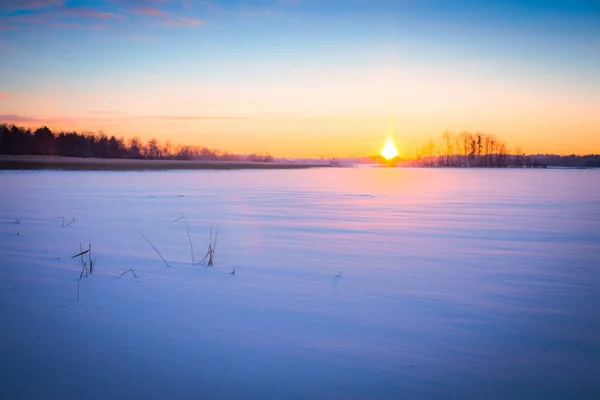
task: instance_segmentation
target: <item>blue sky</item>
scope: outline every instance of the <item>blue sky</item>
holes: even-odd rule
[[[585,152],[588,147],[600,150],[600,129],[592,114],[599,109],[600,77],[600,1],[361,1],[273,0],[250,1],[136,0],[83,1],[55,0],[4,0],[0,5],[0,46],[5,56],[0,61],[0,117],[5,121],[32,125],[44,123],[63,128],[103,130],[126,136],[160,135],[168,127],[172,140],[190,141],[228,148],[246,146],[248,137],[263,137],[277,151],[302,138],[320,138],[335,144],[341,137],[350,137],[347,153],[358,154],[363,147],[378,146],[385,131],[393,130],[406,147],[414,147],[429,136],[437,137],[443,129],[492,131],[512,143],[534,150],[541,134],[549,135],[548,150],[566,147],[576,127],[579,145],[572,151]],[[218,132],[218,136],[209,137],[207,132]],[[313,121],[308,126],[297,121]]]

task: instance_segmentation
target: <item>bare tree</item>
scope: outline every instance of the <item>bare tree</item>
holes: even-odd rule
[[[445,143],[445,150],[446,162],[445,164],[447,167],[450,166],[450,156],[452,149],[452,140],[453,136],[452,132],[451,132],[447,130],[443,132],[442,137],[444,139]]]

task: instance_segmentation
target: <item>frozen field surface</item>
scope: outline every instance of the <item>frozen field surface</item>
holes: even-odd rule
[[[5,172],[0,175],[0,399],[600,399],[600,170],[480,170],[355,168],[282,171],[42,172]],[[214,266],[193,265],[185,222],[178,213],[185,214],[197,262],[207,252],[210,225],[219,227]],[[78,254],[80,242],[97,258],[94,273],[80,280],[80,298],[77,302],[77,280],[82,268]],[[167,267],[134,226],[140,229],[172,266]],[[137,275],[118,276],[131,267]]]

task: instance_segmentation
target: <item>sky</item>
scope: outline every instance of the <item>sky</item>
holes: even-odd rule
[[[0,122],[35,128],[44,125],[54,129],[102,132],[111,135],[200,145],[236,153],[268,152],[281,157],[359,157],[378,153],[388,137],[393,137],[403,157],[411,157],[430,137],[437,141],[445,130],[481,132],[495,135],[511,148],[530,153],[586,154],[600,152],[600,2],[594,0],[458,1],[410,0],[249,0],[245,1],[143,0],[72,1],[68,0],[0,0]]]

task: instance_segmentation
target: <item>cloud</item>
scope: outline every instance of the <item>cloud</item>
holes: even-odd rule
[[[23,10],[12,13],[5,18],[0,18],[0,29],[18,29],[26,26],[40,26],[49,28],[90,29],[102,29],[108,24],[117,21],[121,21],[127,18],[120,14],[81,7],[60,6],[60,7],[47,9]]]
[[[89,18],[105,20],[120,20],[125,18],[122,15],[114,13],[108,12],[99,11],[86,8],[69,8],[64,11],[70,14],[81,16]]]
[[[207,22],[204,20],[194,18],[184,17],[173,17],[173,18],[162,21],[160,25],[174,27],[199,26],[203,25]]]
[[[62,0],[3,0],[0,4],[0,9],[13,10],[35,10],[44,8],[52,6],[62,6],[65,2]]]
[[[43,117],[34,117],[11,114],[0,114],[0,123],[5,123],[39,125],[76,125],[96,123],[100,123],[123,122],[131,119],[132,118],[124,115],[113,115],[98,117],[71,117],[57,116],[41,118]]]
[[[167,115],[161,116],[153,116],[141,117],[143,118],[153,120],[160,120],[183,121],[216,120],[246,120],[251,119],[250,117],[238,116],[221,116],[199,115],[185,115],[181,116]]]
[[[23,2],[23,5],[29,9],[34,9],[43,8],[51,6],[61,6],[65,3],[64,2],[63,0],[30,0]]]
[[[221,14],[233,16],[244,17],[267,16],[271,16],[277,14],[277,11],[270,9],[257,8],[253,7],[248,7],[247,5],[243,5],[243,8],[238,7],[235,9],[225,8],[219,5],[212,1],[200,1],[199,4],[204,7],[205,11]]]
[[[34,117],[11,114],[0,114],[0,123],[4,123],[40,125],[46,124],[51,125],[77,125],[97,123],[123,122],[140,120],[181,122],[190,121],[232,120],[249,120],[254,118],[242,116],[226,116],[204,115],[170,115],[146,116],[134,115],[124,112],[105,110],[96,110],[88,112],[92,116],[72,117],[59,116],[43,117]]]
[[[0,18],[0,29],[17,29],[25,25],[36,25],[57,28],[80,28],[85,29],[106,27],[107,24],[126,20],[132,16],[156,18],[156,23],[163,26],[174,27],[196,27],[204,25],[206,21],[197,17],[180,15],[161,9],[163,3],[170,0],[115,0],[124,6],[109,8],[97,8],[75,5],[65,0],[0,0],[0,11],[4,9],[9,10],[5,18]],[[133,40],[146,40],[139,37],[134,37]]]
[[[141,7],[152,6],[158,4],[162,4],[167,3],[171,0],[116,0],[117,3],[120,3],[128,6]]]
[[[142,8],[138,8],[134,10],[135,14],[148,17],[152,17],[160,19],[159,24],[164,26],[177,27],[181,27],[200,26],[206,23],[202,19],[187,17],[182,17],[176,16],[156,8],[150,7],[144,7]]]
[[[168,15],[167,13],[161,10],[154,8],[147,7],[143,8],[139,8],[134,11],[137,14],[145,16],[149,16],[163,18],[167,17]]]
[[[23,116],[12,114],[1,114],[0,117],[0,121],[3,122],[20,123],[18,122],[25,123],[38,123],[42,121],[44,121],[43,120],[36,118]]]

